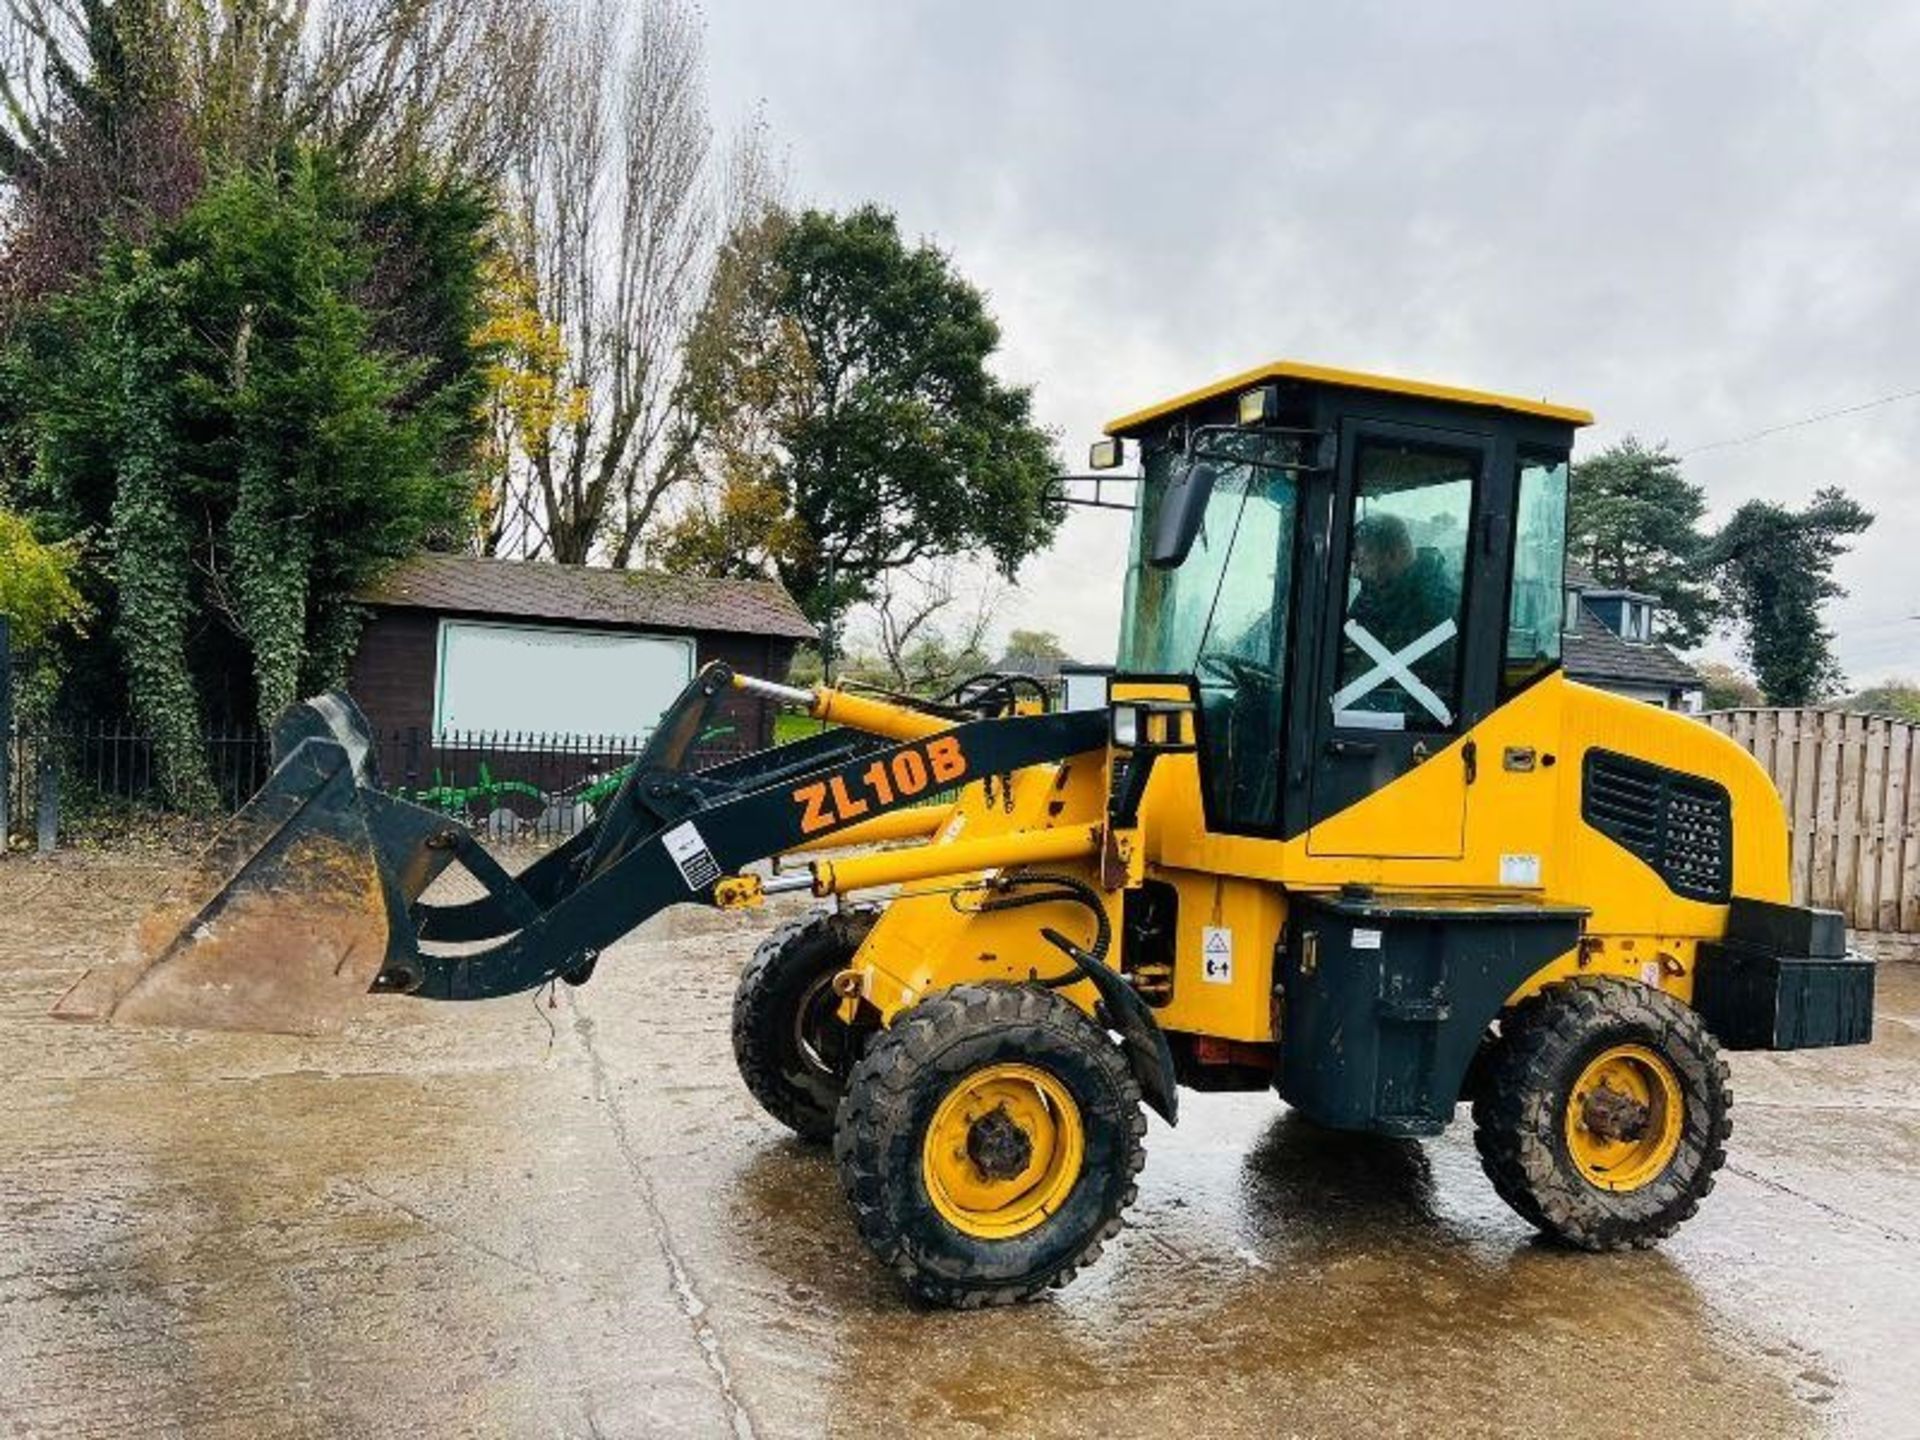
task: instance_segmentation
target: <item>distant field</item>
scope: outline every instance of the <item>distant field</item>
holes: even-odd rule
[[[774,740],[776,744],[784,744],[820,733],[830,727],[813,717],[791,712],[782,712],[775,717]]]

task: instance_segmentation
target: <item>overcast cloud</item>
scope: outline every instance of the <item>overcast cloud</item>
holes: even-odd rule
[[[942,246],[989,295],[1005,332],[1003,374],[1034,385],[1038,409],[1075,469],[1106,418],[1279,355],[1547,396],[1595,410],[1577,455],[1631,432],[1683,450],[1920,385],[1920,6],[1821,4],[1243,4],[718,0],[707,11],[714,108],[724,123],[762,104],[802,199],[838,207],[873,198]],[[1880,517],[1839,573],[1853,594],[1830,612],[1855,684],[1920,667],[1920,496],[1912,479],[1920,434],[1920,399],[1691,459],[1719,518],[1751,495],[1798,504],[1817,484],[1841,483]],[[1124,520],[1080,512],[1050,552],[1029,562],[1003,623],[1055,629],[1080,659],[1110,660],[1117,626]]]

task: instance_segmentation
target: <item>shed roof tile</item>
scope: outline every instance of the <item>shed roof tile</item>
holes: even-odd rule
[[[422,554],[404,562],[356,597],[374,606],[648,629],[735,632],[810,641],[818,634],[782,584],[771,580],[735,580],[446,554]]]

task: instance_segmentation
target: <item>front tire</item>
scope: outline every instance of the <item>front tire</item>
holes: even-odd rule
[[[782,925],[765,937],[742,972],[734,1001],[732,1037],[738,1071],[751,1094],[771,1116],[808,1141],[824,1144],[832,1139],[838,1102],[859,1051],[878,1024],[848,1026],[838,1015],[839,1002],[831,988],[833,977],[848,966],[878,917],[873,910],[816,911]]]
[[[1727,1065],[1695,1011],[1662,991],[1612,978],[1588,977],[1552,985],[1514,1010],[1490,1054],[1474,1109],[1476,1143],[1485,1172],[1499,1194],[1524,1218],[1549,1235],[1578,1248],[1597,1251],[1647,1247],[1664,1238],[1695,1213],[1724,1161],[1731,1102]]]
[[[848,1084],[835,1135],[835,1159],[863,1241],[923,1302],[960,1308],[1013,1303],[1067,1283],[1120,1230],[1144,1160],[1142,1096],[1121,1051],[1098,1025],[1057,993],[1031,985],[961,985],[922,1000],[872,1041]]]

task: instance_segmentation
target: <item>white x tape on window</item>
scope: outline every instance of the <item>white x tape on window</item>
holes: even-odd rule
[[[1393,652],[1356,621],[1351,619],[1345,621],[1344,634],[1375,664],[1332,696],[1331,705],[1338,720],[1354,703],[1391,681],[1396,682],[1441,724],[1450,726],[1453,716],[1445,702],[1410,669],[1411,665],[1456,635],[1457,629],[1454,619],[1444,620],[1397,652]]]

